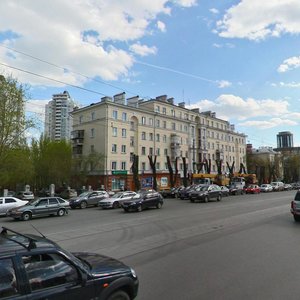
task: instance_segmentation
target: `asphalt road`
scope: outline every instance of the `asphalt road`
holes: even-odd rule
[[[224,300],[247,299],[290,299],[300,299],[300,224],[295,223],[289,211],[291,199],[295,196],[295,191],[289,191],[255,195],[233,196],[223,198],[221,202],[195,203],[178,199],[166,199],[162,209],[151,209],[138,213],[124,213],[122,209],[110,210],[103,210],[96,208],[70,210],[69,215],[64,217],[51,217],[35,219],[27,222],[12,220],[8,218],[0,218],[0,224],[25,233],[36,233],[34,227],[49,238],[55,240],[63,247],[73,251],[87,251],[105,254],[120,259],[131,266],[136,270],[140,280],[139,300],[179,300],[220,299]]]

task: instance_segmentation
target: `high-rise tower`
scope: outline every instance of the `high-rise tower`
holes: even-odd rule
[[[74,103],[67,91],[63,91],[65,92],[58,94],[54,94],[51,101],[46,105],[45,112],[45,136],[53,140],[70,140],[71,136],[72,126],[73,122],[72,121],[72,117],[70,113],[72,112],[74,107]]]
[[[290,148],[294,147],[293,142],[293,135],[292,133],[288,131],[283,131],[285,132],[279,132],[277,135],[277,147],[278,149],[283,148]]]

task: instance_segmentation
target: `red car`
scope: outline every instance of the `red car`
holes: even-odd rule
[[[249,185],[249,186],[245,188],[245,192],[248,194],[251,194],[249,193],[253,194],[260,193],[261,191],[259,186],[257,185]]]

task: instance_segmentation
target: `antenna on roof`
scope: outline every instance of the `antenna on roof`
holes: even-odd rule
[[[46,238],[46,236],[41,233],[38,229],[31,224],[30,225],[44,238]]]

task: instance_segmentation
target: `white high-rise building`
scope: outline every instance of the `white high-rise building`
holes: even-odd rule
[[[45,110],[45,136],[49,138],[54,141],[55,140],[70,140],[71,136],[72,126],[73,125],[71,113],[74,108],[74,103],[67,91],[63,91],[65,92],[58,94],[54,94],[51,101],[46,105]]]

